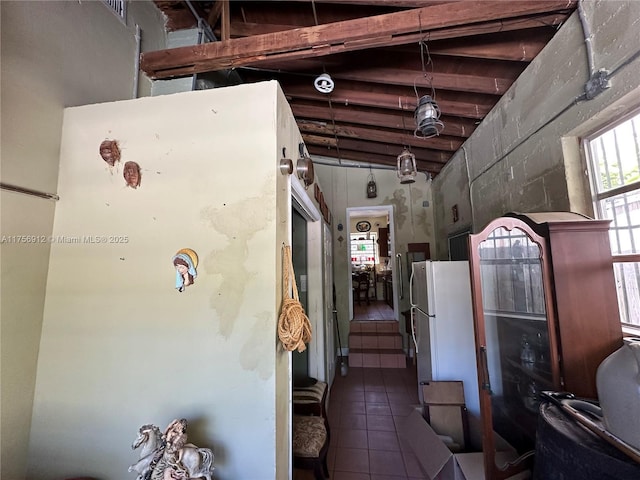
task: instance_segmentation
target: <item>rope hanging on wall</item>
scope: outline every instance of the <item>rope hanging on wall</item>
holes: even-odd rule
[[[290,246],[283,246],[283,302],[278,325],[278,335],[283,347],[287,351],[292,351],[297,349],[298,352],[303,352],[306,348],[305,343],[309,343],[312,339],[310,322],[299,300],[298,292],[292,262]],[[293,298],[291,298],[289,288],[290,282],[293,290]]]

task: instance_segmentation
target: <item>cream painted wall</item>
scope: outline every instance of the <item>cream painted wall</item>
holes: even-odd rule
[[[1,98],[1,121],[2,141],[1,182],[53,193],[57,191],[60,138],[64,106],[130,98],[133,93],[135,49],[135,24],[142,26],[142,50],[156,50],[164,45],[163,17],[151,1],[128,2],[128,21],[126,26],[99,1],[1,1],[0,6],[2,55]],[[1,386],[0,477],[10,479],[24,479],[27,460],[27,453],[50,245],[46,240],[52,233],[55,202],[3,191],[0,195],[0,230],[5,239],[33,234],[38,243],[6,240],[0,247],[1,258]],[[150,82],[140,77],[140,95],[149,94]]]
[[[395,225],[395,254],[401,254],[406,261],[407,244],[427,242],[433,245],[434,237],[431,183],[424,174],[418,174],[415,183],[401,185],[395,170],[374,170],[377,186],[377,198],[366,198],[367,178],[370,172],[368,168],[351,168],[316,164],[315,171],[322,185],[326,186],[323,191],[325,199],[333,214],[332,231],[334,242],[334,281],[336,286],[338,319],[343,346],[347,345],[349,325],[349,301],[351,294],[351,284],[348,267],[351,256],[347,250],[348,226],[346,211],[348,207],[393,206]],[[408,289],[408,277],[405,273],[402,277],[405,295],[399,304],[399,313],[409,308]],[[404,332],[404,317],[400,315],[400,331]],[[340,222],[345,227],[343,231],[338,231],[337,226]]]
[[[281,245],[288,235],[289,186],[277,169],[282,140],[296,149],[292,120],[283,120],[286,110],[276,82],[256,84],[66,109],[62,139],[59,194],[53,234],[60,238],[106,235],[106,243],[58,242],[52,245],[33,415],[28,478],[57,479],[82,474],[104,479],[134,478],[126,469],[138,456],[129,448],[140,424],[155,423],[162,429],[177,416],[189,419],[189,439],[200,446],[211,447],[216,455],[216,479],[287,479],[289,394],[283,387],[289,380],[288,356],[276,344],[276,324],[281,295]],[[134,160],[142,166],[142,186],[136,190],[124,186],[121,165],[111,171],[96,153],[104,137],[120,141],[123,161]],[[175,291],[171,256],[185,246],[198,252],[200,260],[196,282],[182,293]],[[262,111],[260,116],[247,116],[248,111]]]
[[[594,54],[594,68],[615,71],[610,88],[596,98],[570,106],[583,92],[589,76],[584,35],[577,12],[561,27],[553,39],[530,65],[467,141],[462,149],[434,180],[434,202],[436,206],[437,242],[437,257],[446,257],[446,237],[459,229],[450,222],[451,206],[458,205],[462,223],[477,231],[492,219],[510,211],[538,211],[571,210],[591,215],[589,191],[584,165],[579,163],[578,138],[640,104],[640,58],[636,57],[627,66],[620,67],[638,53],[640,42],[640,2],[612,0],[587,0],[582,2],[590,31]],[[568,110],[555,118],[568,105]]]

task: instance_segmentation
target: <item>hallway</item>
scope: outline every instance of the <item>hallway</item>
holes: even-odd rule
[[[356,302],[354,302],[353,311],[353,320],[358,321],[367,320],[371,321],[382,320],[395,320],[394,315],[394,310],[385,302],[381,300],[372,300],[368,306],[364,301],[361,306]]]
[[[410,364],[404,369],[370,368],[358,368],[350,367],[346,376],[336,375],[330,394],[328,405],[328,413],[331,438],[327,461],[331,480],[414,480],[426,478],[423,474],[411,449],[403,443],[398,433],[398,425],[418,404],[415,368]],[[312,472],[296,470],[293,475],[295,480],[313,479]]]

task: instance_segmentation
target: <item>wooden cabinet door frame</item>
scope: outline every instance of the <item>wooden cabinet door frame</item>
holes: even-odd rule
[[[503,217],[493,220],[480,233],[469,236],[470,270],[475,333],[476,337],[476,357],[478,368],[478,382],[480,394],[480,408],[483,427],[483,446],[485,477],[498,480],[506,479],[527,468],[525,459],[531,456],[528,452],[514,462],[501,466],[496,465],[495,458],[496,443],[494,438],[491,391],[487,360],[487,340],[481,277],[481,260],[479,256],[479,247],[482,242],[486,241],[496,229],[501,228],[511,231],[516,228],[524,232],[538,246],[540,253],[545,298],[544,299],[547,321],[550,351],[550,360],[554,385],[560,385],[560,374],[557,329],[551,279],[552,275],[549,262],[549,255],[545,238],[537,234],[526,224],[519,219]]]

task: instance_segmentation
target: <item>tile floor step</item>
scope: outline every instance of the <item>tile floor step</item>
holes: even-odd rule
[[[398,333],[359,332],[360,333],[350,333],[349,335],[348,342],[349,348],[375,348],[387,350],[388,349],[402,349],[403,343],[402,336]]]
[[[406,357],[404,351],[400,349],[381,350],[377,349],[350,348],[349,353],[349,366],[353,367],[374,368],[406,368]]]
[[[394,320],[392,321],[350,321],[350,333],[371,332],[378,332],[382,333],[395,332],[399,332],[399,322]]]

